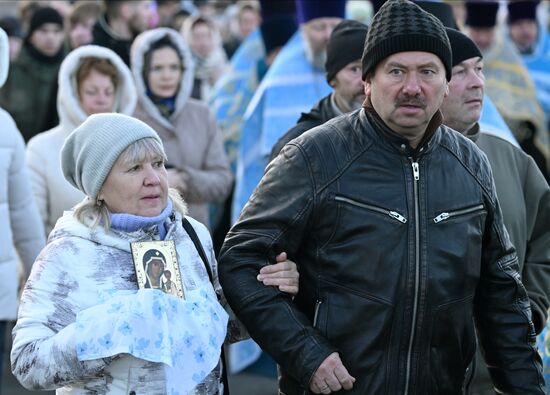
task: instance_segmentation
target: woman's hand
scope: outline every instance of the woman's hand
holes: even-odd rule
[[[292,261],[288,260],[286,252],[283,252],[276,256],[276,264],[273,264],[265,266],[261,269],[257,279],[267,286],[276,286],[281,291],[295,296],[299,290],[299,275],[296,264]]]

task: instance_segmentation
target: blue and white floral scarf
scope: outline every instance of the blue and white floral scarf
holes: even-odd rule
[[[144,360],[165,364],[166,380],[166,389],[168,394],[186,394],[204,379],[218,364],[222,346],[226,336],[228,315],[218,301],[212,288],[204,288],[187,291],[185,301],[158,290],[146,289],[136,291],[116,291],[102,294],[101,298],[104,302],[78,313],[76,321],[77,329],[77,356],[80,361],[103,358],[125,353]]]

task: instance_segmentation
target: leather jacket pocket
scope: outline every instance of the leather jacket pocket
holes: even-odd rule
[[[461,394],[465,373],[474,356],[476,348],[476,342],[473,315],[473,295],[464,299],[452,302],[438,307],[434,313],[433,318],[429,350],[429,394]]]
[[[478,203],[451,210],[439,210],[432,214],[427,224],[427,232],[426,245],[430,246],[427,252],[427,259],[430,263],[429,281],[434,293],[439,298],[439,303],[447,303],[464,298],[468,295],[473,294],[479,280],[481,270],[483,237],[487,212],[483,204]]]
[[[482,203],[477,205],[471,206],[456,210],[442,212],[432,219],[435,224],[451,219],[463,216],[480,214],[486,212]]]
[[[403,215],[398,212],[394,210],[390,210],[385,208],[370,204],[365,203],[340,195],[336,195],[334,200],[340,203],[348,204],[359,208],[367,210],[387,216],[401,223],[406,223],[407,219]]]
[[[389,342],[392,329],[394,306],[388,302],[370,295],[361,293],[329,280],[322,280],[324,290],[330,288],[324,299],[317,302],[315,310],[315,327],[338,349],[344,365],[357,380],[351,393],[357,394],[370,393],[384,393],[389,350]]]

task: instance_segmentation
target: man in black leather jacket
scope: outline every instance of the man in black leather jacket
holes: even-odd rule
[[[333,87],[333,92],[318,101],[309,113],[302,113],[296,125],[287,131],[277,142],[272,149],[270,161],[276,157],[286,143],[299,136],[308,130],[320,125],[333,118],[360,108],[365,97],[363,84],[361,76],[361,58],[368,27],[362,23],[351,20],[344,20],[336,26],[331,35],[327,48],[327,59],[325,65],[327,83]]]
[[[540,359],[534,347],[535,335],[528,298],[520,279],[517,256],[505,230],[488,161],[472,142],[443,125],[439,108],[448,91],[452,65],[450,44],[441,22],[407,0],[388,0],[375,16],[368,33],[362,63],[366,97],[365,108],[334,119],[290,142],[272,163],[226,240],[220,255],[220,279],[230,305],[260,346],[272,355],[281,366],[280,394],[297,395],[308,391],[325,394],[342,391],[351,394],[461,394],[466,369],[476,351],[474,321],[498,391],[511,394],[545,394]],[[300,266],[300,292],[293,301],[276,290],[257,286],[256,270],[270,262],[283,250]]]

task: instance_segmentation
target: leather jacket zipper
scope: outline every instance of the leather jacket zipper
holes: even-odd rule
[[[418,162],[411,158],[411,162],[413,175],[414,210],[415,220],[415,272],[414,287],[413,308],[411,329],[408,347],[406,365],[406,379],[404,395],[408,394],[410,382],[413,346],[415,338],[415,334],[419,300],[420,268],[420,249],[419,202],[418,182],[420,179],[420,175]]]
[[[464,215],[479,211],[482,211],[484,207],[483,204],[480,204],[475,206],[459,210],[457,210],[449,212],[443,212],[441,213],[433,219],[434,223],[439,223],[453,217]]]
[[[318,299],[316,302],[315,308],[314,311],[313,326],[315,327],[317,326],[318,316],[321,305],[323,302],[322,300]]]
[[[407,219],[396,211],[384,209],[376,206],[363,203],[359,202],[355,200],[340,196],[335,196],[335,200],[338,201],[343,202],[366,209],[372,211],[387,215],[396,220],[402,223],[406,223]]]

